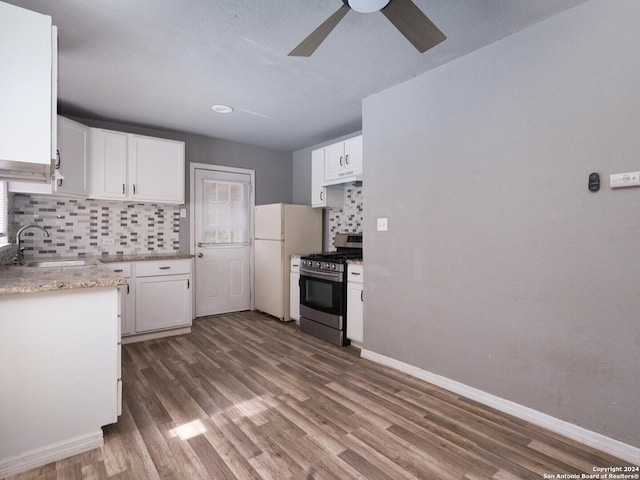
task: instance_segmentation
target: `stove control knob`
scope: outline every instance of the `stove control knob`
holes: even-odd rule
[[[332,267],[331,265],[332,270],[336,270],[337,269],[337,265],[336,264],[332,264]]]

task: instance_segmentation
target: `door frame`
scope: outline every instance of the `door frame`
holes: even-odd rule
[[[193,278],[195,281],[196,275],[195,271],[196,267],[195,256],[196,252],[195,237],[195,179],[196,169],[229,173],[245,174],[250,176],[250,191],[249,196],[250,206],[250,233],[249,237],[250,255],[250,304],[251,310],[255,310],[254,280],[254,237],[255,195],[255,169],[249,169],[202,163],[191,162],[189,165],[190,170],[189,179],[189,209],[190,231],[189,247],[193,260],[194,269]],[[196,311],[196,290],[194,286],[194,292],[192,304],[194,315]]]

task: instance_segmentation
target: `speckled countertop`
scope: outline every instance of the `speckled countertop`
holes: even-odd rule
[[[99,261],[103,263],[126,262],[142,261],[163,260],[186,259],[194,258],[194,255],[173,253],[163,254],[152,253],[146,254],[142,253],[140,254],[118,255],[104,255],[100,257],[97,257]]]
[[[347,260],[348,265],[349,264],[358,265],[363,265],[363,260],[359,259],[351,259]]]
[[[137,254],[118,256],[104,256],[92,258],[82,258],[91,264],[84,266],[43,267],[16,266],[12,265],[0,266],[0,295],[6,295],[52,291],[80,288],[105,287],[122,285],[126,284],[126,280],[101,263],[183,259],[191,259],[191,254],[171,254]],[[58,259],[44,258],[41,260],[60,260]]]
[[[9,265],[0,267],[0,295],[6,295],[45,292],[79,288],[108,287],[126,284],[126,280],[113,272],[108,268],[96,261],[93,265],[84,266],[48,267],[34,267]]]

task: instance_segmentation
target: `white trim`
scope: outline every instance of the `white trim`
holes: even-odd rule
[[[186,327],[182,327],[173,329],[132,335],[122,336],[121,341],[122,345],[163,338],[187,334],[191,334],[191,326]]]
[[[60,460],[100,447],[104,444],[102,431],[101,429],[94,433],[80,436],[23,453],[17,456],[6,459],[0,460],[0,478],[3,478]]]
[[[250,286],[251,310],[255,310],[254,267],[254,229],[255,195],[255,170],[251,169],[232,167],[203,163],[190,162],[189,165],[190,170],[189,181],[189,203],[190,235],[189,240],[190,254],[194,257],[193,268],[193,273],[194,285],[196,276],[195,271],[196,267],[195,236],[195,216],[194,201],[195,179],[195,170],[198,169],[231,173],[236,173],[249,175],[251,179],[250,206],[250,243],[251,247],[250,260],[250,267],[251,271],[250,280]],[[196,291],[194,287],[192,302],[192,309],[193,315],[195,318],[196,306]]]
[[[551,431],[629,462],[636,464],[640,456],[640,449],[611,438],[522,405],[516,403],[442,376],[427,371],[420,368],[366,349],[361,349],[361,357],[382,365],[389,367],[410,375],[467,398],[473,400]]]

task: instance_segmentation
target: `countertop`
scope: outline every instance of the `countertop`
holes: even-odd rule
[[[6,295],[32,293],[63,290],[79,288],[108,287],[117,286],[126,284],[126,280],[113,272],[108,268],[96,261],[94,265],[80,266],[52,267],[33,267],[9,265],[0,267],[0,295]]]
[[[44,292],[80,288],[105,287],[117,286],[126,284],[126,280],[101,263],[183,259],[189,259],[194,256],[187,254],[150,254],[113,255],[84,258],[89,261],[91,265],[83,266],[45,267],[34,267],[10,265],[0,266],[0,295],[6,295]],[[54,258],[42,258],[42,260],[58,260]]]
[[[167,260],[186,259],[194,258],[194,255],[173,253],[164,254],[150,253],[139,253],[141,254],[118,255],[104,255],[96,258],[103,263],[129,262],[140,261]]]
[[[361,259],[349,259],[348,261],[347,259],[347,264],[359,265],[363,265],[363,260]]]

